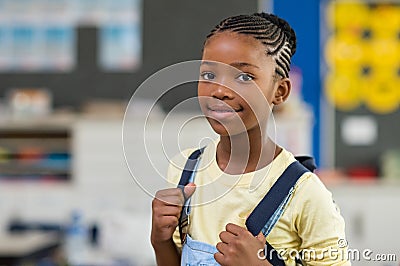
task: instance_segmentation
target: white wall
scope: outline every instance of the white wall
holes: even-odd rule
[[[102,245],[104,252],[121,257],[134,257],[142,265],[153,264],[153,255],[149,241],[151,201],[152,197],[146,193],[134,180],[126,164],[122,147],[122,119],[80,119],[72,126],[73,134],[73,181],[67,184],[45,183],[0,183],[0,225],[4,226],[11,217],[18,217],[24,220],[66,222],[72,209],[81,209],[87,223],[99,222],[102,230]],[[348,239],[351,248],[370,248],[375,252],[400,253],[398,242],[400,218],[398,212],[400,204],[400,186],[337,186],[332,188],[336,200],[340,206],[347,224]],[[177,116],[169,119],[168,125],[162,125],[163,120],[156,119],[148,121],[145,132],[148,151],[154,164],[163,176],[166,172],[169,157],[175,150],[188,148],[200,142],[204,135],[215,137],[203,119],[193,121],[181,128],[183,121],[187,121],[185,116]],[[155,178],[156,187],[163,184],[147,166],[149,158],[139,148],[144,145],[140,137],[144,126],[135,122],[128,127],[129,131],[125,139],[126,145],[133,149],[127,162],[135,162],[132,170],[137,178]],[[373,263],[369,265],[396,265],[388,263],[383,264]],[[362,262],[354,265],[366,265]],[[291,131],[296,130],[288,125]],[[138,148],[136,154],[133,148]]]

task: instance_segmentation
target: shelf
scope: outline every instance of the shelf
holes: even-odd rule
[[[48,125],[45,127],[36,126],[30,128],[14,126],[4,127],[0,127],[0,180],[16,181],[17,180],[54,180],[65,181],[71,179],[71,153],[70,149],[71,139],[71,130],[65,127],[63,128],[58,125],[54,127]]]

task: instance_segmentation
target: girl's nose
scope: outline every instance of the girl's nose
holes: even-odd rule
[[[213,88],[211,92],[211,96],[220,100],[222,100],[233,99],[234,95],[233,91],[229,88],[226,86],[222,84],[214,84]]]

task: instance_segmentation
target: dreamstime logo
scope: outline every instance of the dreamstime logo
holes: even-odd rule
[[[218,77],[213,80],[203,80],[200,74],[203,62],[199,60],[194,60],[171,65],[157,72],[144,81],[136,90],[130,100],[126,110],[123,122],[123,130],[122,135],[124,156],[131,175],[139,186],[153,198],[158,190],[166,188],[168,184],[166,169],[168,165],[179,172],[183,170],[187,154],[186,150],[196,148],[215,145],[217,136],[211,129],[207,120],[212,119],[224,127],[228,134],[232,135],[245,131],[246,127],[242,120],[240,115],[235,106],[231,106],[211,95],[206,95],[189,98],[179,103],[160,119],[160,117],[154,118],[161,99],[167,94],[172,96],[175,88],[189,84],[203,84],[223,87],[224,90],[230,90],[240,99],[239,103],[246,105],[246,112],[252,114],[255,121],[259,124],[265,124],[268,119],[268,135],[274,142],[275,138],[275,122],[271,108],[262,92],[254,81],[248,81],[228,80],[225,75],[243,73],[234,67],[217,62],[213,62],[214,69],[220,70]],[[211,198],[206,197],[203,201],[194,203],[198,205],[213,201],[227,193],[235,184]],[[189,113],[185,107],[190,106],[198,106],[199,102],[203,113]],[[215,117],[205,112],[211,105],[224,110],[217,110]],[[209,166],[211,162],[202,159],[199,170],[200,171]],[[233,114],[226,120],[223,115],[218,116],[219,111]],[[243,160],[247,162],[249,148],[243,151]],[[251,184],[251,188],[257,188],[263,181],[257,178],[256,184]],[[232,146],[232,150],[244,148]],[[241,176],[239,174],[235,181],[239,181]],[[203,186],[213,185],[213,181]],[[275,153],[271,152],[271,161]],[[248,138],[247,145],[249,147]]]
[[[365,249],[361,250],[348,248],[348,243],[346,239],[339,239],[338,242],[337,247],[330,247],[319,249],[304,249],[300,250],[294,249],[281,249],[277,250],[273,249],[268,249],[266,245],[264,249],[259,249],[257,255],[260,260],[271,259],[275,256],[282,260],[292,260],[290,261],[300,260],[304,262],[311,261],[319,261],[327,259],[331,261],[343,260],[356,261],[379,261],[394,262],[398,260],[396,254],[390,254],[376,253],[370,249]]]

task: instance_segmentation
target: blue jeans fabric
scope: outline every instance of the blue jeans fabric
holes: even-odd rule
[[[186,241],[182,249],[181,266],[210,266],[219,265],[214,258],[214,254],[218,252],[215,246],[209,244],[194,240],[187,234]],[[273,215],[269,220],[262,230],[262,232],[265,237],[269,234],[276,223],[282,215],[287,204],[289,200],[293,195],[293,189],[291,189],[289,193],[285,199],[280,205]]]
[[[273,215],[264,226],[262,230],[261,230],[264,236],[267,237],[271,231],[272,229],[283,214],[285,208],[287,204],[293,195],[294,189],[295,188],[291,188],[288,194],[284,200],[276,210]]]
[[[185,245],[184,243],[182,250],[181,262],[181,266],[210,266],[219,265],[214,258],[214,254],[218,252],[215,246],[209,244],[194,240],[187,234]]]

